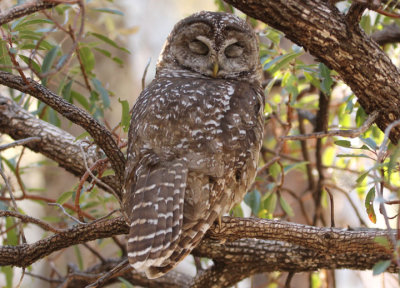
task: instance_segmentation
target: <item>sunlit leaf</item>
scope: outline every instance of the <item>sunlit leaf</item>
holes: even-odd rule
[[[118,100],[121,104],[122,108],[121,119],[121,126],[122,126],[124,131],[127,132],[129,129],[130,121],[129,104],[127,100],[123,100],[119,99]]]
[[[271,166],[270,165],[268,169],[269,171],[269,176],[270,174],[273,178],[278,179],[276,178],[280,175],[281,171],[281,168],[279,164],[275,162],[275,164],[274,162]]]
[[[379,236],[378,236],[374,238],[374,242],[375,242],[383,246],[384,247],[389,249],[390,247],[391,246],[389,241],[387,237]]]
[[[14,272],[13,267],[9,266],[2,266],[1,268],[0,266],[0,271],[5,275],[6,281],[6,288],[12,288],[14,287],[13,282]]]
[[[376,188],[372,187],[367,194],[365,199],[365,203],[366,211],[371,222],[375,224],[376,222],[376,215],[374,209],[373,204],[375,197],[375,189]]]
[[[235,205],[232,210],[233,216],[236,217],[244,217],[243,209],[242,208],[240,204],[236,205]]]
[[[282,197],[279,197],[280,204],[282,208],[289,217],[293,217],[294,215],[294,213],[292,207],[287,203],[285,199],[281,196]]]
[[[351,142],[347,140],[338,140],[334,141],[334,144],[342,147],[350,148],[351,146]]]
[[[293,169],[302,167],[308,164],[310,162],[306,161],[300,161],[302,162],[297,162],[293,164],[288,165],[284,165],[284,172],[286,173]]]
[[[276,193],[272,193],[264,200],[263,205],[265,210],[266,209],[268,213],[273,214],[275,210],[277,202],[277,195]]]
[[[124,16],[124,13],[121,11],[115,9],[105,8],[93,8],[95,9],[91,9],[98,12],[102,12],[112,14],[123,16]]]
[[[276,72],[282,68],[286,66],[292,61],[303,54],[305,52],[303,51],[297,52],[293,51],[283,55],[281,55],[268,62],[264,64],[263,69],[266,70],[273,75]]]

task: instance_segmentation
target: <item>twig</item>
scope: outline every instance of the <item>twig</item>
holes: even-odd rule
[[[317,139],[326,137],[339,136],[351,138],[353,138],[357,137],[363,133],[368,130],[368,129],[378,117],[379,113],[377,111],[373,111],[369,116],[365,122],[358,128],[349,130],[333,130],[326,132],[316,132],[307,134],[299,135],[294,135],[284,136],[280,137],[285,141],[292,140],[298,140]]]
[[[333,196],[330,190],[326,187],[324,187],[326,192],[328,193],[330,200],[331,216],[331,227],[335,227],[335,223],[334,210],[334,205]]]
[[[57,203],[46,203],[50,206],[56,206],[60,208],[64,214],[75,222],[82,225],[84,225],[87,223],[82,222],[68,213],[61,204]]]
[[[127,258],[126,258],[123,260],[116,266],[111,270],[96,280],[97,281],[85,287],[86,288],[93,288],[100,287],[104,286],[102,284],[104,283],[115,276],[117,274],[121,274],[128,270],[128,269],[132,269],[130,266]]]
[[[74,123],[82,127],[92,136],[95,141],[103,150],[110,160],[111,164],[115,171],[120,185],[122,185],[125,165],[125,158],[112,136],[109,130],[108,130],[87,112],[75,106],[42,85],[33,80],[28,78],[29,85],[26,85],[20,76],[13,75],[7,72],[0,71],[0,83],[8,87],[15,89],[33,96],[48,105]]]
[[[35,224],[42,228],[42,229],[46,231],[50,231],[55,233],[59,233],[65,230],[56,228],[45,222],[39,219],[29,216],[20,214],[20,213],[12,211],[6,210],[0,210],[0,217],[14,217],[19,219],[24,223],[30,223]]]
[[[396,120],[386,127],[383,140],[381,145],[379,148],[377,155],[377,163],[383,163],[385,158],[389,139],[389,136],[392,129],[400,124],[400,120]],[[375,189],[380,199],[379,203],[380,211],[384,217],[385,224],[389,232],[393,230],[390,226],[388,215],[384,204],[383,191],[383,185],[380,187],[381,181],[375,181]],[[390,239],[392,243],[394,249],[397,251],[398,248],[396,238],[394,235],[390,235]],[[378,174],[378,170],[374,168],[375,179],[381,179]],[[399,268],[400,266],[400,257],[398,255],[395,260]]]
[[[17,140],[11,143],[2,145],[0,147],[0,151],[1,151],[21,145],[25,145],[29,143],[36,142],[40,141],[41,139],[40,137],[34,136],[35,137],[30,137],[23,139]]]
[[[9,182],[0,165],[0,173],[4,181],[6,186],[9,193],[13,208],[16,211],[14,212],[18,212],[18,207]],[[22,223],[22,221],[21,221],[18,226],[19,226],[20,230],[21,239],[23,243],[26,243],[26,239],[24,233]]]

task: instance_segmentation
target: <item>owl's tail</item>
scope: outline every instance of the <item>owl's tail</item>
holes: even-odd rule
[[[149,167],[141,167],[136,183],[132,186],[131,191],[127,191],[128,195],[126,208],[131,220],[127,248],[130,265],[136,270],[146,272],[148,278],[155,278],[160,276],[165,273],[155,275],[149,271],[150,267],[162,265],[171,255],[175,251],[180,237],[183,218],[183,208],[187,177],[188,170],[184,162],[185,161],[177,160],[164,165],[157,165]]]

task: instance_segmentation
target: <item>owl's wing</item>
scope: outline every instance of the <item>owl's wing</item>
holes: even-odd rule
[[[128,255],[129,261],[132,267],[139,271],[146,271],[148,267],[155,265],[159,265],[172,254],[177,244],[181,231],[183,216],[183,206],[188,170],[183,160],[175,160],[165,164],[147,165],[140,167],[137,171],[137,180],[127,192],[127,202],[126,209],[130,209],[126,213],[131,216],[130,230],[128,240]]]

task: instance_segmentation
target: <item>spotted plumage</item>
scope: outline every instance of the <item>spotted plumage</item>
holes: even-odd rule
[[[168,38],[160,57],[155,78],[141,94],[134,106],[129,134],[128,157],[125,179],[124,210],[129,219],[128,256],[131,266],[138,271],[144,271],[149,278],[159,277],[175,267],[200,241],[213,222],[242,200],[255,175],[263,132],[263,117],[264,97],[259,81],[260,65],[256,37],[250,26],[238,17],[225,13],[200,12],[183,20],[176,25]]]

